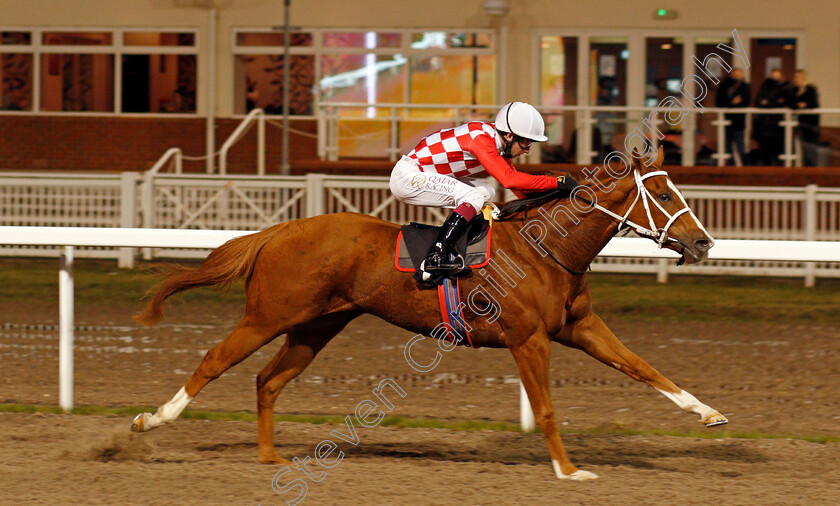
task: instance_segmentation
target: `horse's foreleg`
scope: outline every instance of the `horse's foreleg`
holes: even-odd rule
[[[258,326],[251,324],[246,316],[233,332],[223,341],[207,352],[201,363],[188,381],[169,402],[158,408],[155,414],[141,413],[133,420],[132,431],[139,432],[145,432],[164,424],[174,421],[204,386],[230,368],[246,358],[255,351],[278,335],[276,330]]]
[[[308,367],[318,352],[357,315],[336,314],[323,317],[290,330],[287,340],[283,347],[260,372],[257,377],[258,433],[259,461],[263,463],[292,465],[291,463],[277,454],[274,445],[274,422],[273,413],[276,400],[283,388]]]
[[[638,381],[644,382],[656,389],[686,412],[698,414],[706,426],[724,425],[729,421],[716,410],[700,402],[691,394],[683,390],[665,377],[654,368],[624,346],[614,334],[598,316],[592,313],[585,318],[574,323],[567,344],[580,349],[607,365],[617,369]]]
[[[568,456],[558,430],[550,394],[550,372],[549,368],[550,348],[550,342],[544,330],[532,336],[520,346],[510,348],[519,369],[520,378],[527,393],[535,416],[535,420],[546,438],[556,476],[562,479],[583,480],[597,478],[596,474],[578,469],[573,465]]]

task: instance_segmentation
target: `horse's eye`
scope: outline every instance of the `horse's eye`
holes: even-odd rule
[[[672,199],[670,193],[666,192],[663,193],[659,195],[659,199],[663,202],[670,202]]]

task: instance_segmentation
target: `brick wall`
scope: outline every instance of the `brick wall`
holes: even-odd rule
[[[205,120],[201,118],[161,118],[0,115],[0,170],[69,171],[97,172],[143,171],[150,168],[169,147],[180,147],[186,156],[203,156],[205,152]],[[229,173],[254,173],[256,169],[256,125],[229,152],[228,167]],[[266,125],[266,172],[279,173],[281,161],[281,130],[273,125]],[[293,134],[290,138],[290,159],[316,159],[316,139]],[[238,119],[218,119],[216,135],[217,150],[239,123]],[[291,128],[312,133],[316,130],[315,121],[291,121]],[[205,161],[184,161],[184,172],[205,172]]]

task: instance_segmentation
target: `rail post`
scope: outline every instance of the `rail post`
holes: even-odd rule
[[[391,107],[391,114],[389,121],[390,128],[389,129],[389,145],[388,149],[389,161],[394,162],[398,159],[400,154],[399,139],[399,119],[397,107]]]
[[[696,142],[696,127],[697,117],[694,112],[689,112],[684,121],[684,129],[682,135],[682,146],[681,161],[684,166],[692,166],[695,164]],[[654,123],[661,120],[658,114],[654,120]],[[652,139],[658,139],[658,136],[654,135]]]
[[[326,175],[321,174],[310,173],[306,175],[306,218],[320,215],[325,213],[324,190],[324,182]]]
[[[137,225],[136,221],[137,213],[137,187],[140,180],[140,174],[132,172],[122,172],[121,177],[120,227],[125,228],[133,228]],[[118,267],[123,268],[133,268],[135,261],[135,249],[124,247],[119,249],[118,263]]]
[[[74,372],[74,297],[73,264],[74,248],[70,246],[64,246],[60,258],[59,285],[59,374],[60,378],[59,393],[59,403],[61,408],[66,411],[73,410],[74,384],[73,380]]]
[[[717,166],[724,166],[729,156],[727,150],[725,132],[725,127],[729,125],[730,121],[726,120],[722,110],[718,110],[716,113],[717,117],[712,123],[712,125],[716,126],[717,152],[711,156],[717,160]]]
[[[817,192],[818,186],[815,184],[808,184],[805,189],[805,237],[806,241],[816,241],[817,219]],[[811,287],[815,286],[816,274],[816,263],[812,262],[808,262],[805,266],[805,287]]]
[[[141,186],[141,192],[140,205],[142,221],[140,225],[143,228],[154,228],[155,218],[154,188],[156,175],[148,170],[143,176],[143,182]],[[141,248],[142,258],[147,261],[152,259],[152,248]]]
[[[265,126],[265,114],[260,114],[257,116],[258,128],[257,140],[258,144],[257,151],[257,155],[258,175],[265,176],[266,141]]]
[[[793,116],[792,110],[789,109],[784,112],[784,120],[780,122],[780,125],[784,127],[784,154],[779,156],[784,160],[784,167],[793,167],[793,162],[797,156],[793,151],[793,127],[798,126],[798,121]]]
[[[326,114],[322,105],[316,110],[317,138],[317,155],[319,160],[325,160],[327,155],[327,147],[326,143],[327,129],[327,123]]]
[[[327,138],[328,140],[326,149],[328,161],[337,161],[339,157],[339,136],[338,121],[339,117],[335,107],[331,106],[327,108]]]

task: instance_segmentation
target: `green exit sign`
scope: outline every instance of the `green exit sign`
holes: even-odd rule
[[[654,12],[654,19],[661,19],[659,20],[668,19],[675,19],[678,15],[676,11],[671,9],[659,9]]]

